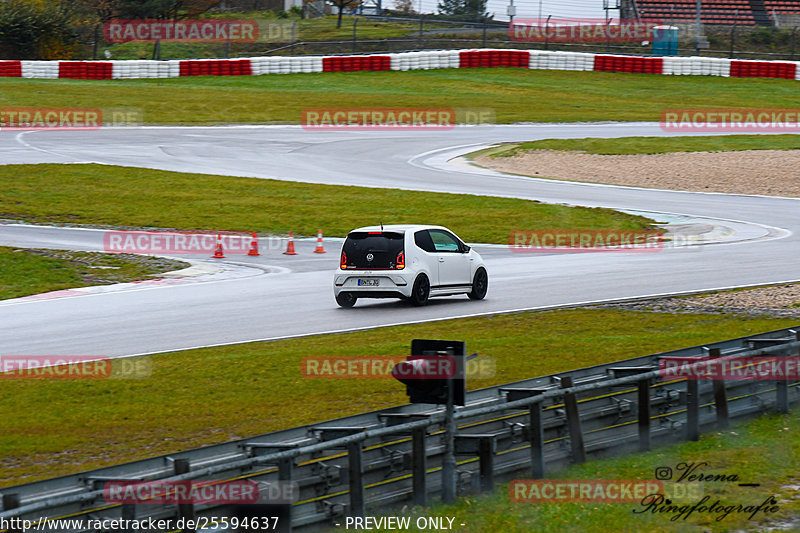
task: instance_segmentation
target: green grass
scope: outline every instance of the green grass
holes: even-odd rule
[[[488,155],[492,157],[507,157],[518,156],[530,151],[541,150],[578,151],[591,154],[616,155],[651,154],[677,152],[760,150],[800,150],[800,135],[737,135],[698,137],[628,137],[612,139],[591,138],[573,139],[551,139],[506,145],[477,153],[472,155]]]
[[[14,298],[49,291],[65,289],[80,286],[82,280],[76,269],[70,267],[65,261],[52,258],[35,255],[23,250],[2,247],[0,251],[0,299]]]
[[[280,234],[292,231],[301,235],[315,235],[320,227],[327,236],[343,236],[355,227],[380,223],[440,223],[449,227],[469,242],[507,243],[511,230],[546,228],[601,228],[628,229],[648,227],[651,220],[606,209],[565,207],[524,200],[369,188],[322,185],[250,178],[226,177],[102,165],[42,165],[0,165],[0,217],[43,223],[61,222],[191,230],[233,230]],[[437,205],[435,220],[431,220],[430,205]]]
[[[4,429],[0,436],[0,484],[6,485],[54,476],[253,435],[406,403],[403,388],[391,379],[358,380],[306,379],[300,373],[300,362],[305,357],[333,355],[407,355],[411,338],[452,338],[466,341],[468,350],[496,360],[496,376],[468,382],[470,390],[576,368],[791,326],[796,320],[714,315],[674,315],[658,313],[581,309],[514,314],[384,328],[377,330],[200,349],[150,356],[153,376],[139,379],[75,380],[4,380],[0,393],[0,415]]]
[[[218,19],[257,20],[261,25],[258,43],[242,43],[232,42],[226,51],[232,56],[263,55],[264,51],[290,43],[293,36],[295,42],[300,42],[352,40],[354,17],[343,17],[341,27],[337,28],[337,16],[302,20],[298,17],[279,19],[272,12],[249,12],[212,15],[204,18]],[[358,40],[397,38],[416,34],[419,30],[419,22],[382,22],[359,16],[356,28]],[[221,57],[226,53],[225,43],[167,43],[160,43],[160,58],[167,59]],[[129,42],[102,46],[99,51],[110,50],[113,59],[152,59],[154,43]],[[426,30],[437,28],[447,31],[450,25],[429,23],[424,24]],[[291,34],[294,23],[294,35]]]
[[[120,283],[139,280],[161,273],[186,267],[186,263],[167,259],[126,254],[107,254],[91,252],[28,250],[0,247],[0,300],[65,289],[113,283]]]
[[[514,69],[442,69],[425,71],[321,73],[230,77],[189,77],[170,79],[115,80],[49,80],[0,78],[0,107],[31,106],[48,107],[133,108],[141,110],[144,122],[152,124],[300,123],[302,109],[313,107],[408,107],[493,108],[498,124],[525,121],[539,122],[659,120],[664,108],[790,108],[796,105],[797,82],[792,80],[732,78]]]
[[[708,505],[719,499],[722,505],[758,505],[771,495],[777,495],[779,512],[768,515],[772,521],[783,519],[794,520],[791,531],[798,531],[797,517],[800,505],[796,489],[786,486],[800,483],[800,412],[796,409],[788,415],[770,415],[737,425],[726,431],[706,434],[697,442],[672,445],[643,454],[629,454],[623,457],[598,460],[572,466],[565,471],[548,473],[548,478],[566,480],[604,479],[611,480],[653,480],[655,468],[666,466],[674,469],[678,463],[709,463],[696,471],[705,474],[737,474],[741,482],[761,484],[757,488],[739,487],[738,483],[708,482],[699,491],[699,497],[682,500],[674,505],[694,504],[705,495],[711,496]],[[532,531],[573,531],[585,533],[607,533],[611,523],[615,532],[685,532],[764,531],[764,514],[759,513],[759,520],[749,522],[746,515],[732,515],[717,521],[717,515],[696,512],[686,520],[671,520],[672,514],[640,513],[646,508],[639,503],[620,504],[586,503],[511,503],[508,492],[508,484],[502,484],[490,495],[460,498],[453,506],[436,505],[431,508],[417,508],[411,516],[454,516],[467,526],[458,530],[467,533],[482,532],[525,533]],[[519,480],[528,477],[521,473]]]

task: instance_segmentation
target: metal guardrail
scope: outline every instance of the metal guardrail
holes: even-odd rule
[[[729,357],[800,355],[800,326],[762,334],[625,360],[469,392],[466,406],[457,410],[458,493],[492,489],[496,478],[516,475],[543,476],[545,472],[588,459],[687,439],[696,440],[704,429],[727,426],[730,421],[754,416],[773,408],[785,413],[791,404],[800,401],[800,383],[785,381],[664,381],[658,369],[659,360],[666,357],[724,356]],[[443,453],[443,411],[417,404],[391,408],[203,448],[2,489],[3,507],[0,518],[20,517],[31,520],[78,517],[176,518],[180,516],[229,516],[237,511],[229,505],[109,504],[103,498],[102,485],[111,480],[252,480],[258,482],[295,482],[300,496],[283,525],[285,531],[331,525],[346,515],[363,515],[367,510],[405,503],[425,504],[443,491],[439,475]]]

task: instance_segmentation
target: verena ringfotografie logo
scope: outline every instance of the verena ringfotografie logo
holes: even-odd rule
[[[764,356],[742,357],[731,356],[714,358],[702,357],[662,357],[659,362],[659,371],[663,379],[714,380],[800,380],[800,357],[796,356],[776,357]]]
[[[630,230],[580,229],[544,229],[542,230],[513,230],[509,236],[509,247],[513,252],[524,253],[570,253],[593,252],[619,252],[640,253],[660,251],[664,246],[659,230],[635,229]]]
[[[647,40],[654,40],[654,28],[658,25],[653,22],[644,22],[624,19],[620,20],[593,18],[554,18],[538,18],[516,19],[509,25],[509,35],[511,40],[525,42],[637,42]]]
[[[233,504],[280,503],[292,503],[297,501],[299,492],[297,484],[290,482],[255,482],[251,480],[211,481],[188,480],[184,481],[159,480],[146,482],[138,481],[109,481],[104,484],[103,497],[108,504]]]
[[[302,111],[300,123],[303,129],[315,131],[320,130],[337,130],[341,129],[352,130],[388,131],[403,130],[451,130],[457,125],[490,125],[495,123],[495,115],[492,109],[482,108],[307,108]]]
[[[151,360],[147,357],[119,358],[112,359],[102,356],[79,355],[75,356],[19,355],[2,355],[0,359],[0,379],[136,379],[150,376],[152,372]]]
[[[104,23],[103,31],[105,40],[112,43],[143,42],[256,42],[259,35],[259,26],[257,20],[230,20],[201,19],[197,20],[111,20]]]
[[[668,109],[661,112],[660,128],[665,131],[734,132],[744,133],[751,132],[786,132],[795,133],[800,132],[800,109]]]
[[[106,231],[103,238],[104,250],[108,252],[167,254],[211,254],[221,240],[225,253],[235,253],[247,254],[250,249],[253,238],[250,233],[221,233],[217,234],[126,231]]]
[[[390,356],[320,356],[306,357],[301,360],[301,373],[305,378],[320,379],[394,379],[393,370],[397,367],[398,371],[408,372],[401,377],[411,379],[447,379],[455,377],[458,372],[455,358],[450,356]],[[468,378],[477,379],[494,377],[496,370],[495,360],[491,356],[474,354],[465,359],[465,371]],[[396,367],[398,364],[407,360],[417,362],[413,365]]]

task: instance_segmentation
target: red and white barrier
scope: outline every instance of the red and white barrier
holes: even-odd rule
[[[758,61],[700,57],[648,57],[557,51],[494,49],[476,49],[472,50],[439,50],[366,55],[328,56],[278,56],[230,59],[92,61],[0,61],[0,77],[99,79],[169,78],[188,76],[230,76],[297,73],[371,71],[400,71],[449,68],[514,68],[682,75],[800,79],[800,69],[795,61]]]
[[[0,61],[0,77],[22,77],[22,68],[21,61]]]

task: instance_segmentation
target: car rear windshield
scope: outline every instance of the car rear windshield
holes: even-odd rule
[[[358,231],[349,233],[343,247],[343,252],[346,257],[345,261],[347,268],[362,269],[392,269],[396,267],[398,255],[404,251],[404,237],[403,233],[391,231],[381,231],[371,232]]]

